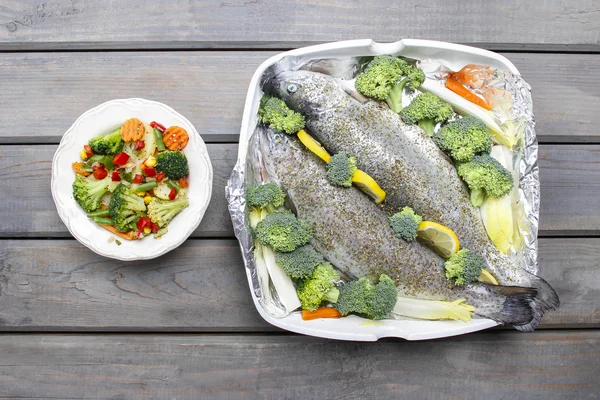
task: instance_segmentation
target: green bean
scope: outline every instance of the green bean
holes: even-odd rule
[[[113,221],[111,219],[107,218],[95,217],[94,220],[95,223],[105,225],[113,225]]]
[[[168,180],[167,183],[168,186],[175,189],[177,193],[178,192],[180,191],[180,187],[178,183],[176,181],[172,180]]]
[[[108,209],[103,209],[105,210],[100,210],[92,212],[91,212],[87,214],[88,218],[103,217],[109,216],[110,214]]]
[[[134,188],[136,192],[144,192],[157,187],[158,186],[157,182],[149,182],[147,183],[138,185],[138,186]]]
[[[154,128],[153,130],[154,130],[155,139],[158,151],[164,151],[167,149],[166,148],[163,141],[162,134],[158,129]]]

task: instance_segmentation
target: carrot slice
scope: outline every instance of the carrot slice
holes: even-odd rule
[[[89,176],[91,173],[83,170],[83,166],[81,162],[76,162],[72,163],[72,168],[76,173],[85,177]]]
[[[302,320],[311,320],[321,318],[340,318],[341,316],[340,312],[336,309],[332,307],[320,307],[313,311],[302,310]]]
[[[118,231],[114,226],[101,224],[98,226],[100,226],[118,236],[124,239],[129,240],[133,240],[133,231],[127,232],[128,233]]]
[[[180,188],[185,188],[189,187],[189,184],[185,177],[183,177],[178,180],[178,181]]]
[[[478,96],[469,90],[453,77],[449,77],[446,82],[446,88],[454,92],[469,101],[487,110],[491,110],[491,106],[483,99]]]

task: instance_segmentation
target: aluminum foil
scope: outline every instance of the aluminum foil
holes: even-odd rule
[[[501,128],[518,126],[520,138],[514,150],[513,166],[519,173],[519,202],[523,207],[527,223],[520,229],[524,239],[524,247],[511,255],[514,262],[532,273],[538,273],[537,253],[538,249],[537,238],[539,219],[540,196],[538,159],[538,143],[535,132],[530,87],[521,76],[506,71],[494,70],[494,77],[488,84],[507,91],[513,100],[511,106],[495,114],[496,121]],[[245,266],[250,277],[255,297],[269,314],[277,319],[288,315],[267,277],[261,276],[256,267],[253,251],[253,241],[244,196],[246,185],[270,180],[260,167],[261,156],[258,149],[249,146],[246,160],[240,158],[235,166],[226,187],[226,196],[235,234],[239,241]],[[277,65],[278,70],[285,69],[294,70],[303,69],[326,73],[342,80],[352,80],[360,70],[362,60],[358,58],[311,60],[301,57],[284,57]],[[418,63],[426,72],[428,79],[438,80],[442,84],[449,70],[438,62],[426,60]],[[348,84],[349,89],[354,85]],[[415,93],[407,98],[414,97]]]

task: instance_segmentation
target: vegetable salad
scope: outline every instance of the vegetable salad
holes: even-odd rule
[[[189,139],[187,132],[179,126],[166,127],[155,121],[146,124],[136,118],[130,118],[113,131],[90,139],[80,152],[81,160],[73,163],[72,167],[76,175],[73,184],[73,197],[95,223],[124,239],[129,240],[141,239],[151,234],[158,238],[167,232],[169,223],[184,209],[189,205],[186,190],[188,183],[189,168],[187,159],[183,151]]]

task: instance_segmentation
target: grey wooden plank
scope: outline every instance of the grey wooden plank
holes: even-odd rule
[[[533,49],[598,50],[598,30],[600,26],[596,4],[593,0],[582,0],[575,3],[566,3],[556,0],[541,3],[510,0],[503,3],[453,0],[423,4],[418,0],[390,3],[383,0],[370,1],[368,6],[355,2],[338,1],[325,3],[316,1],[300,2],[266,0],[262,1],[230,0],[222,2],[174,0],[166,4],[156,0],[143,2],[129,1],[113,2],[75,1],[39,2],[32,0],[10,0],[0,7],[0,49],[12,50],[19,49],[162,48],[229,48],[234,47],[269,48],[293,47],[328,41],[371,38],[381,41],[393,41],[408,37],[472,43],[504,49]]]
[[[600,145],[542,145],[540,150],[541,208],[540,235],[545,236],[576,236],[600,234],[600,183],[597,178],[600,171]],[[0,192],[0,221],[0,237],[71,237],[66,228],[57,215],[50,191],[51,162],[56,145],[5,145],[0,147],[0,181],[6,189]],[[193,237],[233,237],[233,232],[224,193],[224,187],[234,165],[237,155],[237,144],[209,144],[208,147],[214,170],[213,195],[208,211],[198,229],[193,233]]]
[[[177,250],[155,260],[126,263],[100,257],[73,240],[0,240],[0,331],[133,331],[200,332],[269,331],[277,330],[265,322],[254,309],[238,245],[234,240],[204,240],[189,240]],[[600,239],[551,239],[540,240],[540,274],[555,288],[562,301],[558,310],[546,314],[539,328],[600,328],[600,269],[597,261],[600,257]]]
[[[35,146],[0,146],[0,167],[1,172],[0,180],[7,185],[7,190],[0,191],[0,198],[3,203],[0,212],[6,219],[0,226],[0,236],[54,237],[59,236],[71,236],[57,214],[50,190],[50,182],[52,158],[57,146],[53,145],[37,145]],[[237,157],[237,144],[208,144],[207,147],[213,167],[213,186],[211,202],[200,225],[192,235],[196,237],[204,237],[233,236],[233,231],[224,194],[224,189]]]
[[[0,130],[0,143],[57,143],[76,118],[88,109],[113,98],[142,97],[167,103],[187,117],[196,127],[205,140],[211,142],[237,141],[246,93],[250,79],[256,68],[275,52],[144,52],[0,54],[0,89],[3,93],[0,110],[0,119],[8,129]],[[532,87],[538,134],[541,142],[600,142],[600,115],[597,111],[600,107],[600,60],[596,55],[511,53],[506,55],[512,60]]]
[[[13,398],[163,399],[189,399],[208,398],[231,399],[355,399],[378,398],[427,399],[597,399],[600,387],[597,376],[600,371],[600,331],[557,331],[523,335],[515,332],[471,335],[460,338],[427,342],[384,341],[377,343],[337,342],[297,336],[111,335],[8,335],[0,337],[0,395]]]

